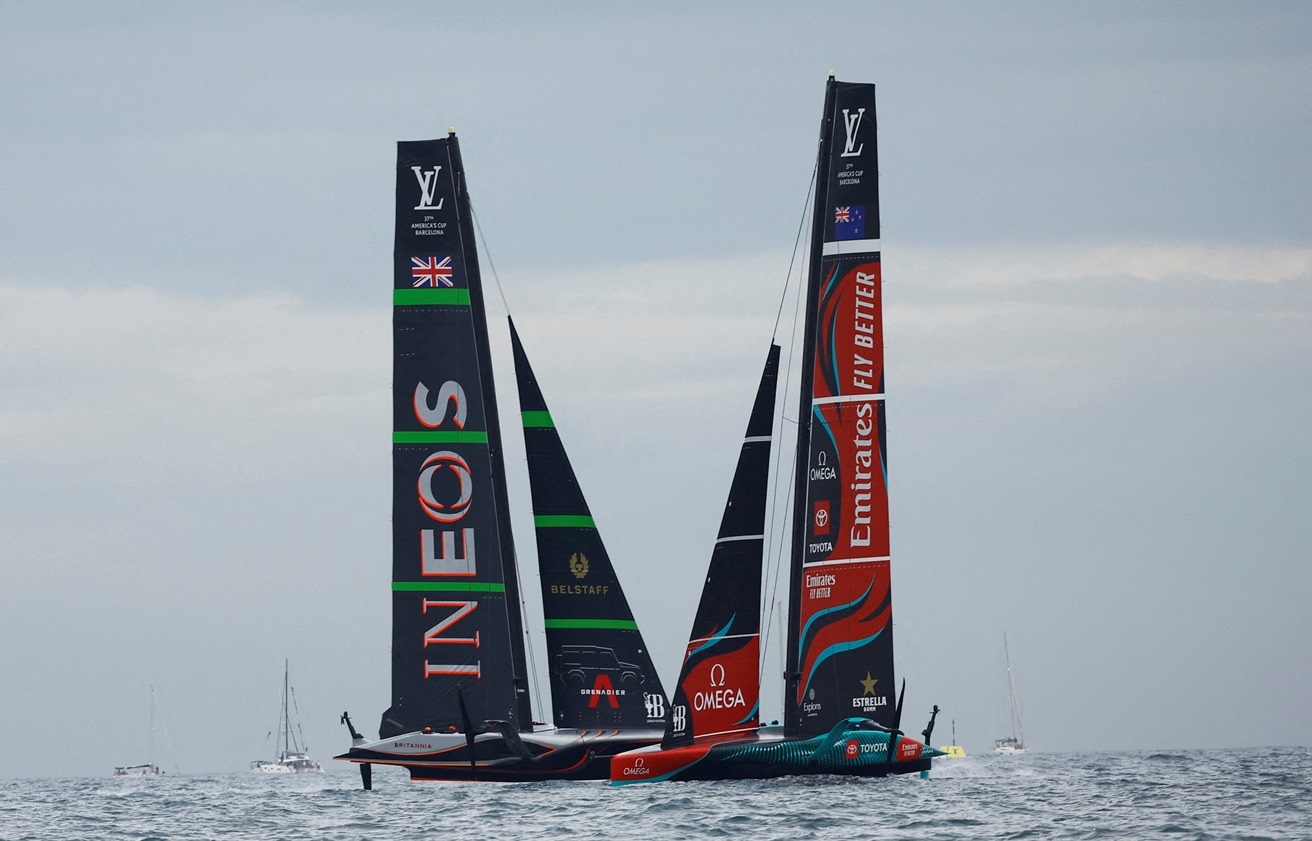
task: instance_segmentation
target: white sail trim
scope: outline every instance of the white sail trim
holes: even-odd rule
[[[699,740],[715,736],[721,736],[742,733],[749,733],[756,732],[759,725],[755,725],[707,733],[697,734],[695,739]],[[759,711],[758,713],[758,721],[759,719]]]
[[[812,399],[812,405],[835,404],[874,401],[885,399],[885,393],[870,393],[868,394],[857,394],[818,398]]]
[[[705,643],[713,639],[748,639],[760,637],[760,633],[752,633],[748,634],[740,634],[728,635],[716,638],[710,637],[689,640],[689,646]]]
[[[848,254],[880,253],[880,239],[861,239],[859,240],[849,240],[825,242],[823,246],[823,255],[828,256]]]
[[[743,443],[770,442],[772,441],[772,436],[767,435],[765,436],[751,436],[744,438]]]
[[[753,540],[763,540],[765,536],[762,534],[756,534],[754,535],[748,535],[728,536],[719,538],[715,541],[716,545],[729,542]]]
[[[872,562],[887,561],[891,560],[891,556],[877,556],[873,557],[853,558],[848,559],[810,562],[802,564],[804,568],[832,565],[853,564]]]

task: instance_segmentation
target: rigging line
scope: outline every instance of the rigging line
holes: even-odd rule
[[[779,486],[782,474],[779,470],[783,447],[775,447],[774,489],[771,493],[770,538],[767,551],[775,551],[773,562],[767,564],[766,575],[767,579],[763,594],[762,612],[766,604],[773,605],[777,599],[784,553],[787,543],[786,534],[781,533],[780,540],[783,545],[775,547],[775,526],[778,520]],[[801,282],[806,275],[808,257],[804,257],[803,264],[799,269],[799,282],[795,291],[795,305],[788,361],[785,374],[784,395],[790,393],[795,351],[801,340],[797,335],[805,283]],[[777,441],[783,441],[787,420],[785,416],[787,406],[781,406]],[[774,620],[774,614],[770,611],[762,651],[763,658]],[[785,485],[784,510],[787,511],[792,495],[792,481]],[[794,447],[788,475],[792,476],[796,468],[797,453]],[[758,698],[764,668],[763,664],[758,670]],[[781,646],[787,646],[787,628],[780,628],[784,636]],[[812,187],[815,176],[813,172]]]
[[[169,732],[162,712],[162,708],[156,708],[152,721],[158,720],[158,728],[162,731],[166,745],[170,755],[170,759],[176,769],[177,763],[173,757],[174,749]],[[152,685],[152,702],[154,705],[155,697]]]
[[[520,588],[522,608],[521,612],[525,617],[525,641],[529,650],[528,657],[532,674],[531,678],[535,697],[539,706],[539,716],[531,716],[535,722],[540,721],[552,725],[552,709],[550,695],[544,696],[541,690],[538,670],[536,666],[536,657],[527,619],[527,605],[523,597],[523,587]],[[544,649],[546,647],[545,628],[544,626],[542,632]],[[539,572],[539,593],[541,584]],[[532,712],[532,702],[529,710]]]
[[[799,267],[799,282],[795,292],[795,304],[791,340],[789,346],[789,354],[785,377],[784,390],[785,395],[789,394],[797,349],[803,338],[798,336],[798,323],[802,316],[801,306],[805,285],[800,281],[807,275],[809,255],[803,258],[803,265]],[[775,508],[778,504],[778,484],[782,475],[779,471],[779,461],[782,455],[782,448],[776,448],[775,490],[772,494],[772,528],[775,520]],[[784,424],[788,421],[785,415],[787,406],[780,406],[780,427],[778,441],[785,441]],[[785,505],[790,502],[791,492],[791,483],[784,500]],[[796,452],[793,452],[793,462],[790,466],[790,476],[796,465]]]
[[[788,284],[792,276],[792,271],[800,246],[800,240],[808,215],[807,211],[814,192],[819,160],[817,157],[807,190],[802,213],[788,270],[785,286],[781,294],[781,298],[772,335],[772,343],[777,333],[788,289]]]
[[[811,177],[795,244],[776,320],[772,342],[777,335],[779,322],[796,261],[801,236],[814,195],[818,166],[818,157]],[[803,255],[803,264],[799,269],[799,280],[795,295],[795,304],[791,340],[789,344],[788,364],[785,368],[784,395],[789,394],[793,365],[794,353],[798,345],[797,324],[799,317],[806,263],[809,255]],[[779,463],[782,453],[782,447],[775,447],[775,485],[771,497],[770,541],[767,545],[767,552],[774,550],[774,526],[777,520],[778,490],[780,477]],[[783,442],[786,407],[780,406],[779,434],[774,440]],[[774,587],[768,586],[762,594],[763,599],[774,599],[777,580]],[[762,610],[766,604],[773,601],[762,601]]]
[[[542,697],[534,649],[529,631],[530,626],[517,552],[515,552],[514,565],[517,586],[519,594],[521,621],[531,682],[533,691],[530,700],[530,717],[535,723],[538,719],[533,712],[534,699],[541,705]],[[468,198],[468,205],[475,228],[490,270],[507,315],[511,315],[507,297],[499,280],[499,276],[495,268],[487,238],[483,231],[471,198]]]
[[[302,717],[299,711],[299,707],[295,693],[294,687],[291,688],[292,705],[297,714],[297,719],[296,728],[300,738],[300,744],[297,749],[299,751],[308,752],[308,746],[305,740],[301,724]]]
[[[763,662],[776,623],[773,607],[777,600],[777,593],[781,576],[781,571],[784,546],[774,546],[774,516],[772,512],[772,520],[770,525],[771,541],[770,551],[774,552],[773,561],[766,564],[766,581],[763,590],[762,612],[766,617],[761,648],[761,657]],[[759,698],[765,671],[764,662],[758,666],[758,683],[757,692]],[[789,483],[784,501],[786,508],[792,494],[791,483]],[[782,648],[787,645],[786,629],[780,627],[779,633],[783,635],[783,640],[780,644]],[[774,496],[777,498],[778,488],[778,479]],[[796,453],[790,461],[795,465]],[[770,610],[766,611],[766,605],[770,606]]]
[[[526,599],[516,551],[516,561],[514,567],[520,603],[521,623],[528,664],[529,678],[532,684],[533,692],[530,701],[530,719],[535,725],[539,720],[551,723],[551,714],[547,713],[541,720],[533,711],[533,705],[535,701],[540,705],[543,703],[533,642],[530,632],[531,623],[529,619]],[[524,461],[527,463],[527,453]]]
[[[507,314],[511,315],[506,296],[502,287],[492,259],[491,252],[487,239],[483,232],[476,212],[471,199],[469,205],[471,216],[474,222],[478,238],[482,242],[483,251],[487,258],[489,268],[493,276],[494,282],[502,300]]]

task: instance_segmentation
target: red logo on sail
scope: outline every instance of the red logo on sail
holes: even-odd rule
[[[851,739],[846,742],[845,749],[845,757],[848,759],[854,759],[858,758],[859,748],[858,740]]]
[[[831,526],[829,506],[829,501],[818,501],[814,503],[813,518],[813,535],[822,535],[829,534],[831,530]]]
[[[589,701],[589,708],[593,708],[597,707],[599,699],[604,695],[609,702],[611,708],[619,709],[618,699],[609,676],[605,674],[599,674],[595,680]]]

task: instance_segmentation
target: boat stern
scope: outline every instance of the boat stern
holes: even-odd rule
[[[694,744],[664,749],[658,744],[617,754],[610,760],[610,783],[615,786],[644,782],[656,782],[670,779],[694,766],[709,754],[712,744]]]

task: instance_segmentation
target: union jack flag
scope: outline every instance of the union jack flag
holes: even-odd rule
[[[413,287],[453,287],[453,271],[450,255],[442,258],[434,257],[412,257],[412,269]]]
[[[835,218],[836,223],[845,223],[850,221],[850,206],[836,207]]]

